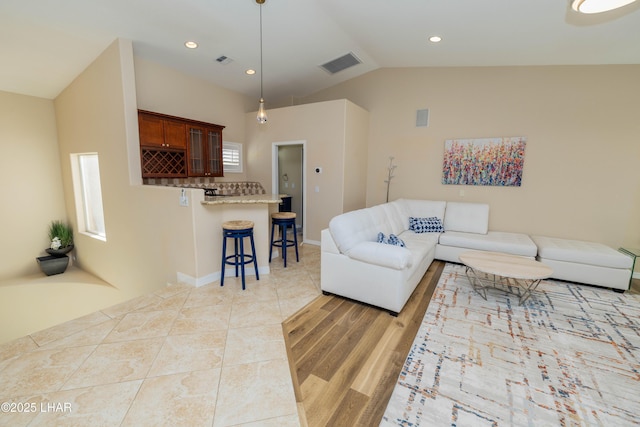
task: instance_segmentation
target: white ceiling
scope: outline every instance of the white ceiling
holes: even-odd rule
[[[572,64],[640,64],[640,2],[600,15],[582,15],[571,11],[569,0],[267,0],[263,7],[264,70],[264,95],[267,100],[304,96],[381,67],[535,65]],[[132,39],[135,56],[169,66],[252,97],[259,97],[259,73],[249,77],[243,72],[248,68],[259,68],[259,7],[254,0],[0,0],[0,90],[53,99],[116,38]],[[318,66],[352,51],[361,60],[361,64],[331,76]],[[194,50],[186,50],[183,43],[194,39],[200,46]],[[214,60],[223,54],[234,61],[224,66]],[[444,40],[437,45],[427,41],[429,35],[440,35]]]

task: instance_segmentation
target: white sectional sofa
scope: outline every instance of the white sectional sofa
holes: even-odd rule
[[[600,244],[536,236],[534,240],[525,234],[489,230],[489,206],[485,204],[402,199],[391,202],[349,212],[334,217],[321,235],[321,287],[323,292],[338,295],[383,308],[394,314],[400,312],[434,259],[459,263],[459,253],[471,250],[499,252],[539,259],[554,269],[554,278],[620,289],[628,289],[631,273],[632,258]],[[404,243],[404,247],[378,242],[380,233],[386,237],[393,235]],[[433,228],[434,223],[441,226]]]
[[[553,269],[552,278],[622,290],[629,288],[633,264],[633,258],[600,243],[540,236],[531,236],[538,248],[537,259]]]
[[[442,201],[400,199],[395,201],[338,215],[330,221],[329,228],[322,231],[321,240],[321,287],[323,292],[338,295],[383,308],[393,313],[399,313],[435,258],[457,262],[459,253],[470,250],[481,250],[496,251],[531,257],[536,257],[536,246],[528,236],[516,233],[494,232],[488,230],[489,206],[485,204],[463,203],[449,203]],[[410,229],[410,218],[438,218],[443,225],[446,232],[417,232]],[[377,243],[379,232],[387,236],[394,234],[405,243],[405,247]]]

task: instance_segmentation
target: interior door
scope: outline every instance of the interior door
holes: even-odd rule
[[[304,221],[303,215],[304,197],[304,169],[303,165],[304,153],[304,147],[302,144],[278,145],[278,193],[291,196],[291,211],[296,213],[296,227],[299,232],[302,232]]]

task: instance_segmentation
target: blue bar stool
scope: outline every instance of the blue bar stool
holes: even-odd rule
[[[271,215],[272,222],[271,233],[271,242],[269,256],[269,262],[271,262],[272,256],[272,251],[274,246],[282,248],[282,255],[285,269],[287,265],[287,247],[294,246],[296,254],[296,261],[299,262],[298,247],[296,227],[295,223],[296,213],[290,212],[276,212]],[[274,234],[275,226],[280,226],[280,239],[274,241]],[[287,239],[287,231],[289,226],[291,226],[293,234],[293,239]]]
[[[252,221],[240,220],[235,220],[222,223],[223,233],[222,262],[220,286],[224,286],[225,270],[225,265],[231,265],[235,266],[235,277],[238,277],[239,267],[241,271],[242,283],[242,289],[245,290],[245,264],[253,263],[255,270],[256,280],[259,280],[259,277],[253,233],[254,224]],[[234,255],[226,255],[228,237],[234,239]],[[251,247],[251,254],[246,254],[244,250],[244,238],[249,236]]]

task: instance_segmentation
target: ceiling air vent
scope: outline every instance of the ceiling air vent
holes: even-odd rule
[[[217,58],[216,57],[216,61],[224,65],[231,63],[233,60],[230,58],[226,56],[223,55]]]
[[[320,65],[320,67],[329,73],[334,74],[341,71],[361,63],[361,62],[352,52],[328,62],[324,64]]]

